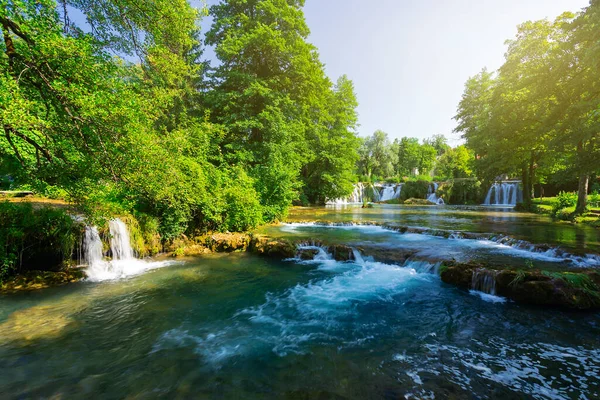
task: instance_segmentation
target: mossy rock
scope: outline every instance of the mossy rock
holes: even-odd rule
[[[406,200],[405,200],[403,204],[406,205],[425,205],[432,206],[436,205],[435,203],[431,202],[426,199],[414,198],[410,198]]]
[[[351,247],[344,245],[333,245],[328,248],[328,251],[333,257],[336,261],[342,261],[342,262],[355,260],[353,250]]]
[[[53,272],[55,271],[29,271],[23,274],[16,276],[0,285],[0,291],[5,292],[26,291],[43,289],[48,287],[64,285],[64,284],[77,282],[87,278],[84,269],[80,268],[70,268],[63,271]]]
[[[296,254],[296,246],[289,241],[280,239],[272,239],[268,237],[260,235],[256,235],[252,237],[248,250],[254,253],[265,256],[283,258],[293,258]]]
[[[496,289],[496,294],[519,303],[543,306],[550,306],[584,310],[591,309],[600,309],[600,275],[594,271],[570,272],[551,272],[538,270],[520,271],[509,269],[504,270],[490,269],[480,264],[472,263],[466,263],[446,262],[441,269],[441,279],[445,282],[467,290],[471,289],[473,270],[486,270],[495,271]]]
[[[315,257],[319,252],[317,249],[302,249],[300,250],[299,250],[296,256],[297,257],[302,260],[313,260]]]

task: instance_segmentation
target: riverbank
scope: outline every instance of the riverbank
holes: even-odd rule
[[[556,211],[554,208],[558,198],[539,198],[533,200],[533,211],[539,214],[549,216],[558,221],[585,224],[596,228],[600,228],[600,207],[588,207],[587,212],[579,216],[573,218],[572,215],[575,210],[575,206],[566,207]]]

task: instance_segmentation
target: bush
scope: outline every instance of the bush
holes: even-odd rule
[[[588,202],[590,207],[600,207],[600,191],[595,191],[590,194],[588,198]]]
[[[66,261],[70,260],[81,233],[81,226],[72,219],[65,211],[54,208],[46,208],[34,209],[31,204],[2,202],[0,206],[0,251],[0,282],[12,275],[30,270],[58,271]]]
[[[481,182],[475,179],[456,179],[441,184],[438,189],[438,196],[443,198],[447,204],[479,204],[481,195]]]
[[[574,207],[577,203],[577,194],[573,192],[567,192],[561,191],[554,202],[552,206],[552,215],[557,216],[561,210],[570,207]]]
[[[430,181],[419,180],[421,181],[412,181],[406,182],[402,188],[401,195],[401,200],[405,200],[411,198],[416,198],[425,199],[428,194],[430,186]]]
[[[254,187],[254,181],[241,169],[236,169],[232,174],[232,178],[230,186],[225,191],[225,202],[226,200],[224,223],[224,229],[237,232],[246,231],[255,227],[262,223],[263,219],[262,207],[258,199],[258,195]]]

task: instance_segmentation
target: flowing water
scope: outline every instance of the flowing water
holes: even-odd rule
[[[419,234],[403,234],[373,226],[318,226],[299,223],[267,228],[271,234],[308,240],[304,248],[316,252],[315,260],[271,260],[248,254],[210,255],[169,264],[154,259],[164,268],[146,269],[140,274],[114,274],[101,281],[91,281],[35,292],[0,297],[0,391],[3,398],[201,398],[238,399],[385,399],[414,398],[591,399],[600,397],[600,314],[521,306],[494,296],[492,276],[475,271],[471,293],[443,284],[435,272],[439,265],[434,260],[462,254],[463,258],[510,258],[518,262],[541,262],[581,269],[571,259],[539,260],[533,251],[512,246]],[[583,254],[598,249],[599,232],[552,224],[536,216],[484,211],[440,209],[424,214],[421,208],[388,207],[376,209],[330,209],[294,210],[290,219],[349,220],[385,220],[433,228],[490,232],[490,219],[498,221],[499,234],[507,234],[503,219],[527,226],[534,223],[559,232],[546,238],[575,237],[565,245],[571,253]],[[417,251],[408,261],[377,262],[355,249],[353,262],[336,262],[318,242],[326,238],[358,247]],[[541,244],[523,228],[518,239]],[[91,246],[88,253],[97,255],[98,249]],[[122,250],[127,251],[126,241],[120,241]],[[98,233],[90,229],[89,238]]]

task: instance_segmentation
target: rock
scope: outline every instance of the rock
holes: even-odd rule
[[[56,272],[52,271],[29,271],[23,274],[18,275],[2,284],[0,287],[0,291],[7,292],[35,290],[77,282],[87,278],[84,269],[80,268],[70,268],[65,270]]]
[[[328,251],[333,257],[336,261],[342,261],[342,262],[355,260],[352,248],[348,246],[342,245],[333,245],[328,248]]]
[[[272,239],[261,235],[257,235],[252,237],[250,242],[249,251],[258,254],[272,257],[287,258],[293,258],[296,254],[296,246],[287,240],[279,239]]]
[[[218,233],[209,236],[205,242],[208,248],[215,252],[225,252],[242,251],[246,251],[250,243],[250,238],[248,235],[239,233]]]
[[[405,200],[403,204],[406,205],[436,205],[435,203],[431,202],[426,199],[410,198],[406,200]]]
[[[302,249],[300,250],[299,250],[296,256],[302,260],[313,260],[315,256],[319,253],[319,251],[315,249]]]
[[[552,272],[536,270],[528,271],[507,270],[497,270],[495,276],[496,286],[496,294],[519,303],[543,306],[551,306],[575,309],[600,309],[600,275],[594,271],[570,272]],[[467,290],[471,288],[473,271],[489,269],[479,264],[473,263],[466,263],[446,262],[441,269],[441,279],[445,282]]]

